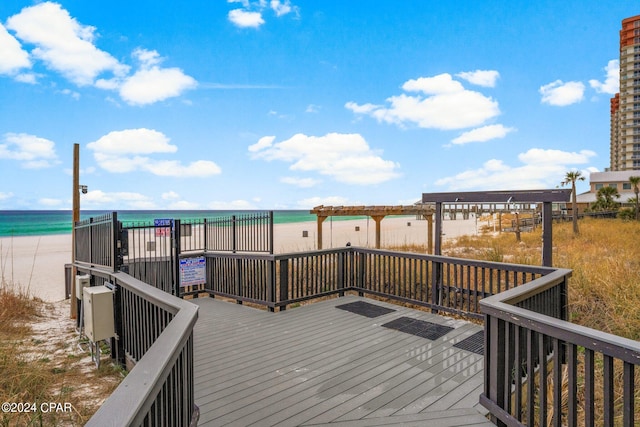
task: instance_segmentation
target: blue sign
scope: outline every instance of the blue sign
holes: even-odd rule
[[[180,259],[180,287],[197,285],[206,283],[206,262],[205,257],[201,256],[201,257],[188,258]]]
[[[154,226],[157,227],[172,227],[173,225],[173,219],[154,219]]]

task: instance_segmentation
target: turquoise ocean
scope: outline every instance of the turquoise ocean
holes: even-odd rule
[[[70,234],[72,229],[72,212],[68,210],[52,210],[48,211],[26,210],[15,211],[9,210],[0,210],[0,237],[63,234]],[[182,220],[203,219],[211,219],[246,214],[256,211],[197,210],[193,211],[181,210],[177,211],[159,210],[127,210],[118,212],[118,219],[123,222],[153,223],[153,219],[178,219]],[[274,215],[274,223],[277,224],[316,221],[316,217],[307,210],[275,210]],[[89,210],[81,212],[81,220],[102,215],[110,212]]]

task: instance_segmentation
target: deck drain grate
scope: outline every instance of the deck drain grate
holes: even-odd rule
[[[395,330],[425,338],[432,340],[438,339],[445,335],[454,329],[454,328],[408,317],[401,317],[392,321],[382,325],[384,327]]]
[[[485,332],[481,331],[474,334],[455,344],[454,343],[454,347],[481,355],[484,355],[484,333]]]
[[[336,308],[340,309],[371,318],[379,317],[380,316],[396,311],[396,310],[376,305],[361,301],[357,301],[355,302],[336,306]]]

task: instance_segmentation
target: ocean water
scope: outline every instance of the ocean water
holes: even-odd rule
[[[0,210],[0,237],[17,236],[64,234],[70,234],[72,229],[72,212],[68,210],[39,211],[31,210],[16,211]],[[249,211],[204,210],[190,211],[144,210],[118,211],[118,219],[123,222],[151,222],[155,219],[177,219],[186,220],[206,218],[210,219],[250,213]],[[274,224],[315,221],[317,217],[306,210],[280,210],[274,212]],[[105,211],[81,211],[81,220],[109,213]]]

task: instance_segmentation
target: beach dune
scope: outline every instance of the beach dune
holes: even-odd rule
[[[71,263],[71,234],[57,235],[9,237],[0,238],[0,272],[3,285],[12,283],[15,287],[43,300],[52,302],[65,299],[65,264]],[[362,219],[332,221],[328,218],[322,225],[323,249],[342,247],[348,245],[362,247],[375,247],[375,221]],[[409,217],[389,217],[381,221],[381,247],[400,247],[406,245],[427,245],[427,221]],[[295,223],[279,224],[274,225],[274,253],[282,253],[317,250],[317,225],[315,221]],[[443,225],[443,239],[454,238],[461,235],[476,234],[479,226],[476,220],[473,218],[468,220],[444,220]]]

